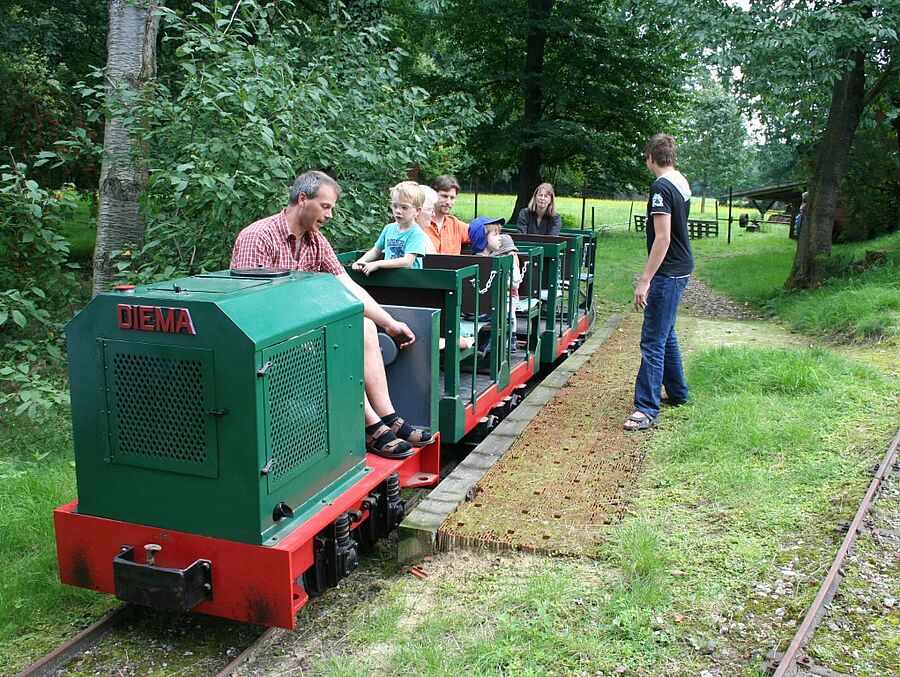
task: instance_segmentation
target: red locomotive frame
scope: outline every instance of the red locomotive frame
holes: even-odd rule
[[[213,599],[200,602],[192,611],[251,623],[292,629],[296,627],[295,615],[310,597],[298,580],[314,563],[314,538],[347,511],[362,510],[362,521],[368,518],[368,512],[362,509],[362,501],[391,474],[398,472],[402,487],[434,486],[439,481],[440,463],[440,437],[407,459],[393,460],[367,454],[366,463],[373,470],[277,544],[270,546],[248,544],[78,514],[76,500],[54,510],[60,580],[64,583],[116,595],[113,572],[113,560],[127,546],[139,551],[148,543],[162,544],[163,548],[155,557],[155,567],[185,568],[198,560],[210,561]]]

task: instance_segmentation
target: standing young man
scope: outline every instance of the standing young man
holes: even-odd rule
[[[434,206],[435,214],[429,226],[424,229],[438,254],[460,255],[462,244],[469,244],[468,224],[450,214],[460,189],[457,179],[451,175],[441,175],[434,180],[432,186],[437,193],[438,199]]]
[[[634,297],[634,309],[644,311],[640,345],[642,359],[635,386],[634,411],[625,421],[624,430],[645,430],[655,425],[660,410],[662,385],[666,388],[668,402],[676,405],[687,401],[688,393],[675,328],[678,307],[693,268],[693,255],[689,240],[688,223],[691,192],[686,178],[675,169],[675,141],[665,133],[652,136],[645,149],[646,165],[654,176],[647,208],[646,233],[648,260],[636,286]]]

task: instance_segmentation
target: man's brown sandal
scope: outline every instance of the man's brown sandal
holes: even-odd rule
[[[433,442],[434,438],[432,434],[429,430],[422,428],[416,428],[407,424],[403,418],[398,416],[390,425],[391,431],[399,438],[403,439],[410,444],[414,446],[424,446]]]
[[[372,433],[366,435],[366,450],[379,456],[391,459],[401,459],[410,457],[415,453],[415,449],[407,442],[397,437],[388,426],[383,424]]]

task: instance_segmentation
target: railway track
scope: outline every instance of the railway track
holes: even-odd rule
[[[125,604],[107,613],[100,619],[19,673],[16,677],[54,677],[62,672],[74,660],[92,650],[106,637],[119,627],[130,622],[140,621],[143,615],[150,613],[139,605]],[[256,656],[279,633],[284,631],[278,628],[267,628],[226,665],[215,673],[219,677],[230,677],[243,665]]]
[[[140,608],[134,605],[126,604],[111,611],[94,623],[19,673],[17,677],[49,677],[54,675],[76,657],[91,649],[104,637],[120,625],[137,617],[141,613]]]
[[[838,673],[815,665],[803,652],[804,647],[808,644],[816,628],[826,613],[826,607],[832,600],[842,579],[841,569],[862,528],[863,521],[870,508],[877,499],[881,486],[890,474],[897,461],[898,447],[900,443],[900,431],[898,431],[876,471],[872,480],[830,568],[821,585],[814,601],[788,647],[783,653],[771,653],[766,663],[763,667],[773,673],[773,677],[792,677],[803,674],[822,675],[833,677],[839,677]]]

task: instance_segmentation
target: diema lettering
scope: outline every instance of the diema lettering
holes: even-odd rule
[[[195,335],[196,333],[189,310],[185,308],[117,304],[117,322],[120,329]]]

